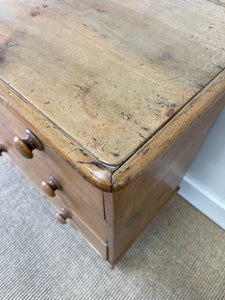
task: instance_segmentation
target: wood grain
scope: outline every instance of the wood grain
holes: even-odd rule
[[[87,150],[89,154],[101,163],[111,166],[117,166],[125,161],[132,155],[191,99],[216,76],[225,66],[224,7],[205,0],[193,1],[155,1],[151,0],[131,1],[112,0],[103,2],[99,0],[71,1],[36,0],[28,1],[1,1],[0,22],[0,76],[9,83],[53,125],[75,145],[75,153],[78,145]],[[72,162],[79,168],[84,169],[79,163],[79,158],[74,155]],[[50,133],[42,121],[42,130],[47,137]],[[31,115],[27,113],[27,118],[31,123]],[[63,152],[67,153],[68,149],[64,146]],[[58,144],[58,150],[62,150]]]
[[[159,213],[177,191],[180,183],[184,175],[217,117],[225,103],[225,96],[220,99],[190,127],[158,158],[138,177],[129,185],[125,188],[115,193],[104,193],[108,242],[108,259],[112,266],[116,264],[140,235]]]
[[[113,171],[112,188],[114,192],[120,190],[130,183],[136,178],[152,163],[172,145],[180,135],[181,135],[211,107],[214,103],[216,104],[219,100],[224,107],[224,101],[221,102],[220,97],[224,99],[225,83],[225,72],[222,72],[204,89],[195,97],[175,116],[150,139],[122,165],[118,169]]]
[[[18,168],[24,175],[38,190],[43,196],[47,196],[42,189],[42,181],[49,182],[49,179],[53,176],[61,188],[56,191],[54,198],[48,197],[48,201],[56,207],[60,209],[57,205],[67,208],[75,218],[78,218],[93,232],[105,243],[107,238],[106,235],[106,229],[104,217],[103,202],[103,197],[102,192],[83,179],[76,171],[44,142],[40,139],[44,147],[44,151],[34,150],[32,159],[27,159],[20,155],[20,154],[16,149],[13,142],[13,138],[15,135],[22,136],[27,128],[18,118],[9,111],[0,103],[0,111],[2,112],[2,116],[0,120],[0,140],[6,145],[8,153],[7,156]]]
[[[19,95],[10,86],[6,85],[0,80],[0,104],[2,104],[9,110],[33,132],[38,132],[38,137],[48,145],[48,149],[51,149],[71,165],[83,178],[99,188],[106,191],[112,191],[111,169],[104,165],[103,165],[84,149],[79,145],[69,139],[67,135],[58,128],[56,124],[53,123],[43,115],[43,114],[30,104],[26,102],[24,98]]]
[[[7,149],[7,155],[29,180],[42,192],[41,185],[49,195],[48,200],[58,211],[58,219],[63,223],[67,221],[79,231],[85,238],[112,266],[117,263],[132,244],[176,192],[184,174],[225,103],[225,7],[223,1],[205,0],[158,0],[112,0],[108,1],[94,0],[75,1],[33,0],[0,0],[0,154]],[[27,128],[41,141],[41,149],[25,133]],[[22,157],[15,149],[15,145],[26,156],[29,160]],[[62,209],[69,213],[64,215]]]

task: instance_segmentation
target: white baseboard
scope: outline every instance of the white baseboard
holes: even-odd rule
[[[179,194],[190,203],[204,214],[207,216],[217,224],[224,229],[225,229],[225,203],[220,202],[207,191],[206,191],[201,187],[191,178],[190,178],[186,175],[183,180],[180,186]]]

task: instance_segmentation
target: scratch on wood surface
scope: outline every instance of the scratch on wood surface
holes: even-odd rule
[[[94,165],[99,168],[102,169],[104,169],[104,166],[100,163],[95,161],[87,162],[82,161],[78,161],[79,164],[85,164]]]
[[[149,131],[149,128],[143,127],[140,129],[146,130],[144,131]]]
[[[223,6],[224,1],[187,0],[182,2],[175,0],[173,10],[161,2],[149,1],[86,1],[54,1],[54,9],[50,7],[51,1],[8,1],[0,0],[0,49],[1,77],[12,83],[18,92],[22,91],[24,98],[50,119],[65,136],[77,141],[93,157],[106,164],[116,166],[122,163],[156,132],[200,90],[224,68],[225,49]],[[16,39],[10,37],[15,34],[15,29],[18,30]],[[16,70],[17,76],[11,73],[12,69]]]
[[[129,120],[132,118],[132,114],[128,113],[122,112],[122,115],[124,119]]]
[[[144,139],[146,138],[140,133],[139,132],[139,136]]]
[[[113,153],[115,152],[111,153],[114,155],[112,156],[118,157],[121,155],[118,153]]]

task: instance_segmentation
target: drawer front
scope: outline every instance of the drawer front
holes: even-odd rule
[[[46,198],[46,195],[42,188],[42,182],[50,183],[50,176],[54,177],[62,188],[55,190],[55,197],[47,197],[49,201],[59,212],[61,208],[66,208],[69,212],[72,218],[68,222],[79,231],[92,246],[106,259],[106,226],[104,216],[103,193],[86,181],[62,158],[52,149],[49,147],[45,141],[41,140],[44,149],[43,151],[33,150],[33,159],[24,158],[15,147],[13,137],[25,138],[26,125],[19,119],[0,102],[0,111],[1,115],[0,124],[0,141],[7,147],[7,155],[12,162],[17,166],[24,175]],[[38,136],[34,128],[28,128]]]

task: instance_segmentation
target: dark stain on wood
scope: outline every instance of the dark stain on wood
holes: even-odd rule
[[[140,214],[140,212],[138,212],[134,214],[128,221],[126,225],[126,227],[129,227],[130,226],[135,222],[137,218]]]
[[[82,149],[80,149],[80,151],[84,156],[88,156],[88,154]]]
[[[85,95],[89,93],[90,92],[89,88],[85,87],[81,87],[80,85],[80,88],[83,92]]]
[[[40,15],[40,11],[38,10],[33,10],[35,11],[31,11],[30,16],[35,17],[39,15]]]
[[[87,164],[94,165],[99,168],[102,169],[104,169],[104,165],[103,167],[100,163],[94,161],[88,162],[78,161],[79,164]]]
[[[139,136],[144,139],[146,138],[140,133],[139,132]]]
[[[201,88],[204,86],[202,83],[196,82],[197,86]]]
[[[166,114],[166,115],[169,119],[175,112],[176,111],[172,108],[168,110]]]
[[[148,147],[144,152],[143,150],[143,153],[144,155],[148,153],[149,149]]]
[[[112,152],[113,156],[117,157],[121,156],[117,153],[113,153]]]
[[[146,130],[144,131],[149,131],[149,128],[143,127],[140,129]]]

